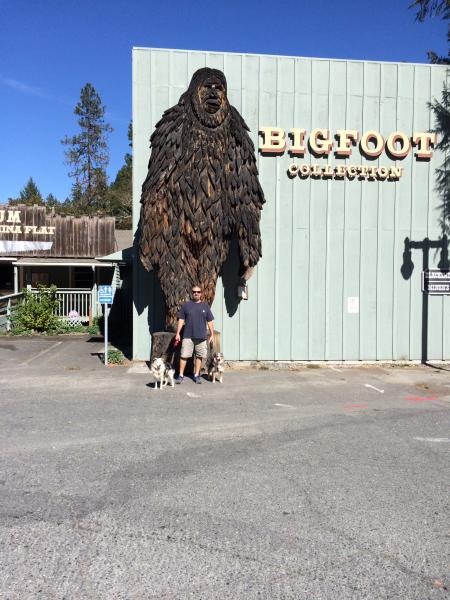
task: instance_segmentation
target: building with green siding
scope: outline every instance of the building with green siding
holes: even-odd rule
[[[227,360],[298,361],[362,361],[421,360],[425,353],[430,360],[450,360],[450,295],[422,295],[422,267],[448,269],[443,228],[442,190],[437,190],[436,171],[444,159],[431,143],[410,142],[416,133],[428,133],[435,125],[428,103],[440,97],[448,73],[444,66],[422,64],[390,63],[140,48],[133,49],[133,229],[138,228],[141,187],[147,173],[150,136],[164,111],[178,102],[196,69],[207,66],[224,71],[228,84],[228,99],[245,119],[256,149],[261,149],[273,131],[273,147],[284,131],[287,148],[281,152],[257,152],[260,179],[266,198],[261,221],[262,257],[248,286],[248,300],[238,302],[233,278],[236,259],[234,247],[218,283],[213,308],[217,328],[221,333],[223,352]],[[164,328],[161,290],[153,273],[147,273],[137,261],[135,252],[134,279],[133,358],[147,360],[150,354],[151,332]],[[313,153],[307,139],[315,129],[327,129],[332,147],[328,154]],[[293,155],[288,149],[297,141],[288,135],[289,130],[303,130],[305,151]],[[335,151],[345,145],[342,131],[358,132],[358,140],[348,141],[350,156]],[[362,137],[369,132],[365,139],[367,150],[376,152],[378,132],[385,145],[376,157],[361,151]],[[316,141],[326,147],[326,135],[317,134]],[[416,156],[426,151],[427,145],[431,158]],[[400,158],[402,148],[407,155]]]

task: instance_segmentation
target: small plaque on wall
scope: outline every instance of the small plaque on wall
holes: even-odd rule
[[[359,312],[359,297],[348,297],[347,300],[347,312],[350,314],[358,314]]]

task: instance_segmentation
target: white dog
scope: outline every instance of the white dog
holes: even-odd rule
[[[174,380],[175,370],[170,363],[165,363],[162,358],[155,358],[151,365],[151,372],[155,379],[155,389],[159,388],[158,387],[158,381],[160,389],[170,383],[170,387],[174,387]]]
[[[214,384],[217,378],[220,383],[223,383],[224,363],[224,359],[223,354],[219,352],[215,352],[213,356],[209,371],[209,375],[212,382]]]

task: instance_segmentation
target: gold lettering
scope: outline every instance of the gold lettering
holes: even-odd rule
[[[312,165],[311,176],[316,177],[321,177],[322,175],[322,171],[320,165],[316,164]]]
[[[344,177],[346,172],[346,168],[345,165],[340,165],[335,168],[335,177]]]
[[[53,235],[55,232],[56,227],[54,226],[48,226],[47,228],[47,232],[49,235]]]
[[[289,152],[293,155],[298,155],[302,156],[306,153],[306,148],[304,144],[304,137],[306,133],[306,129],[291,128],[290,132],[293,142],[292,146],[290,147]]]
[[[431,158],[433,153],[430,147],[436,144],[437,137],[435,133],[430,133],[414,132],[412,138],[413,144],[417,146],[417,150],[414,155],[418,158]]]
[[[323,177],[331,177],[334,175],[334,171],[330,164],[328,164],[324,167],[323,172]]]
[[[348,178],[353,179],[357,174],[356,166],[351,165],[349,166],[348,166],[346,170],[347,176]]]
[[[380,179],[386,179],[389,173],[389,171],[387,167],[382,166],[377,169],[377,174]]]
[[[354,130],[336,130],[336,136],[338,139],[338,145],[335,151],[335,155],[346,156],[350,156],[352,152],[352,145],[358,141],[359,137],[358,131]]]
[[[288,175],[292,178],[298,175],[298,172],[299,168],[297,164],[293,163],[291,163],[288,168]]]
[[[362,179],[367,179],[369,166],[361,165],[357,168],[359,174],[359,178]]]
[[[260,147],[261,152],[270,153],[282,153],[286,150],[285,133],[284,129],[277,127],[262,127],[259,132],[263,137],[263,143]]]
[[[369,178],[375,178],[377,174],[377,168],[375,167],[370,167],[369,170]]]
[[[310,175],[310,173],[311,169],[309,165],[305,164],[301,164],[299,169],[300,173],[301,176],[306,177]]]
[[[5,214],[5,210],[0,210],[0,222],[3,222],[4,220]]]
[[[389,173],[389,179],[399,179],[403,174],[403,167],[391,167]]]
[[[373,157],[378,157],[383,152],[384,146],[384,140],[382,136],[378,132],[374,131],[367,131],[362,137],[360,142],[360,146],[361,152],[368,156]],[[375,147],[369,147],[369,141],[375,141]]]
[[[409,138],[403,133],[399,131],[397,131],[390,134],[386,142],[386,149],[393,157],[398,158],[405,158],[411,150],[411,143]],[[401,148],[398,150],[396,146],[397,142],[401,142]]]
[[[318,155],[326,155],[330,154],[333,145],[333,141],[329,137],[329,130],[325,129],[314,129],[311,133],[309,141],[310,146],[313,152]]]

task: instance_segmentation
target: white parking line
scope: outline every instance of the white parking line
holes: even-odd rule
[[[278,403],[274,403],[274,407],[275,406],[286,408],[296,408],[293,406],[288,404]]]
[[[383,394],[384,392],[384,390],[383,390],[371,385],[372,384],[364,384],[366,388],[369,388],[374,390],[378,392]]]
[[[54,348],[62,344],[62,340],[51,345],[50,347],[43,350],[39,352],[38,353],[20,364],[24,365],[28,364],[39,357],[47,353],[53,349]]]
[[[436,443],[446,443],[450,442],[450,438],[437,438],[419,437],[415,437],[412,439],[419,441],[431,442]]]

